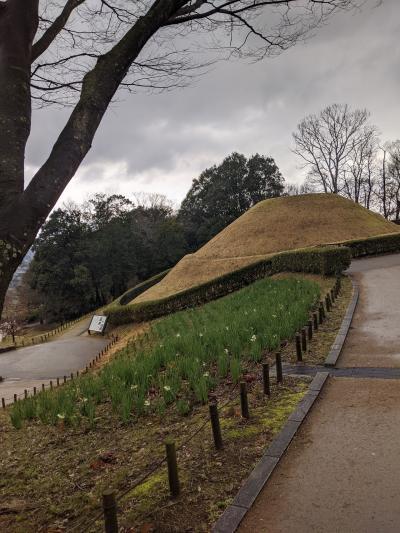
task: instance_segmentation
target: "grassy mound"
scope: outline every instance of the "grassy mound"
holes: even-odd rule
[[[310,247],[323,244],[340,243],[352,240],[400,232],[400,227],[395,224],[349,200],[335,194],[311,194],[271,199],[259,203],[231,224],[194,254],[185,256],[169,273],[162,281],[140,295],[133,302],[137,303],[160,299],[196,286],[243,267],[281,251]]]

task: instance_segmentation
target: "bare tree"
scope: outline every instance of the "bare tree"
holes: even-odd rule
[[[382,155],[381,167],[377,183],[376,195],[378,202],[378,206],[380,210],[385,218],[392,218],[396,220],[400,220],[400,140],[386,143],[381,149]]]
[[[356,140],[353,144],[353,148],[350,154],[346,165],[343,170],[343,194],[354,201],[363,205],[369,209],[371,206],[371,200],[373,196],[376,179],[377,169],[378,136],[375,128],[370,126],[366,126],[360,130]]]
[[[295,142],[294,152],[302,158],[304,165],[308,170],[308,184],[316,190],[321,190],[327,193],[340,193],[358,202],[369,204],[373,186],[372,165],[377,148],[377,134],[376,129],[368,124],[369,114],[367,110],[351,110],[347,104],[334,104],[327,107],[317,115],[310,115],[301,121],[293,135]]]
[[[0,312],[6,290],[13,274],[32,243],[38,231],[89,150],[98,127],[118,88],[124,86],[132,90],[144,88],[166,89],[186,82],[193,73],[199,46],[193,32],[202,32],[209,42],[208,47],[228,57],[250,56],[257,59],[281,52],[307,36],[337,10],[353,8],[356,0],[245,0],[140,0],[133,2],[126,0],[63,0],[61,7],[59,0],[2,0],[0,7]],[[26,143],[30,135],[32,99],[43,105],[55,102],[73,104],[69,118],[54,144],[47,159],[25,189],[24,184],[24,159]]]

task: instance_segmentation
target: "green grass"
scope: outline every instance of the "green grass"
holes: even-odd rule
[[[73,381],[60,389],[46,392],[26,401],[18,402],[11,411],[11,420],[15,428],[20,428],[24,420],[37,419],[46,424],[79,424],[83,419],[92,428],[96,423],[96,409],[99,404],[109,402],[113,410],[124,423],[150,412],[156,412],[161,415],[170,404],[175,404],[178,414],[187,415],[194,403],[206,403],[209,393],[228,377],[234,383],[240,379],[247,361],[258,362],[262,360],[264,352],[276,350],[282,340],[291,338],[298,329],[305,324],[311,308],[319,297],[320,289],[316,283],[303,279],[288,279],[278,280],[264,279],[230,295],[195,309],[179,312],[153,323],[149,332],[134,343],[129,344],[97,375],[87,375]]]

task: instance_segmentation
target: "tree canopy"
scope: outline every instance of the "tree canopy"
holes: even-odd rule
[[[272,158],[256,154],[247,159],[244,155],[235,152],[224,159],[222,163],[204,170],[198,178],[193,180],[192,186],[182,203],[179,213],[179,219],[184,225],[189,247],[193,250],[202,245],[259,201],[281,195],[284,189],[284,180],[275,162]]]
[[[186,83],[196,73],[192,70],[221,58],[250,56],[258,59],[279,53],[310,34],[336,11],[354,7],[358,0],[219,0],[211,4],[203,0],[145,0],[138,2],[123,0],[67,0],[61,4],[56,0],[2,0],[0,4],[0,175],[0,310],[2,310],[5,294],[14,273],[32,244],[38,232],[90,149],[97,130],[117,91],[122,87],[135,90],[141,87],[163,89]],[[55,102],[72,104],[70,116],[50,148],[48,158],[37,170],[29,183],[25,186],[25,157],[26,145],[31,133],[32,101],[45,105]],[[196,60],[202,49],[194,33],[202,33],[204,48],[210,53],[206,62]]]
[[[106,196],[99,193],[84,205],[55,210],[45,224],[34,246],[35,255],[27,275],[30,284],[39,297],[39,305],[46,320],[60,320],[80,315],[105,304],[117,297],[129,287],[173,265],[185,252],[186,248],[182,227],[176,220],[171,208],[164,204],[147,207],[137,205],[120,195]]]

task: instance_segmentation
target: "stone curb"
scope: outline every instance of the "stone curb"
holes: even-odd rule
[[[329,376],[329,372],[318,372],[310,385],[307,393],[299,403],[296,409],[289,417],[286,423],[280,432],[275,437],[270,445],[266,450],[263,456],[257,464],[236,495],[232,503],[224,512],[212,528],[212,533],[234,533],[237,529],[240,523],[254,502],[273,472],[311,408],[317,398]]]
[[[9,347],[4,347],[0,348],[0,355],[1,353],[5,353],[7,352],[16,350],[16,347],[14,346],[7,346]]]
[[[347,309],[340,328],[338,333],[327,357],[324,364],[327,367],[334,367],[336,364],[343,348],[353,317],[355,311],[359,296],[359,287],[357,283],[352,279],[351,280],[353,287],[353,291],[352,298]]]

